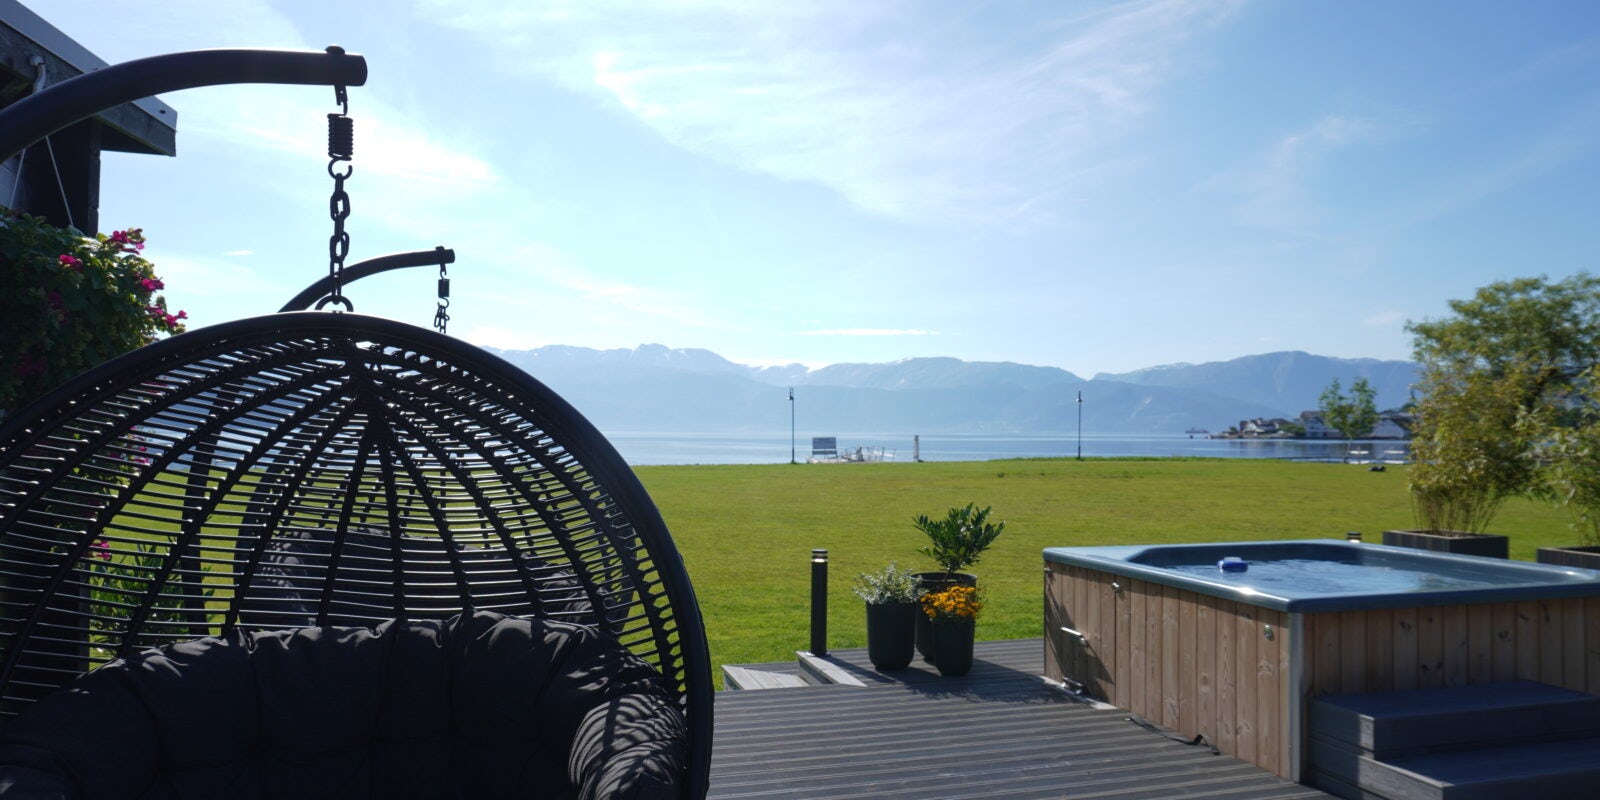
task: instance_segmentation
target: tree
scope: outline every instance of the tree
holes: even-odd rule
[[[1540,463],[1581,450],[1578,446],[1558,447],[1565,434],[1587,424],[1586,376],[1600,361],[1600,279],[1583,272],[1555,282],[1543,276],[1498,282],[1478,290],[1471,299],[1450,301],[1453,316],[1408,325],[1421,374],[1410,483],[1419,522],[1434,530],[1483,531],[1506,498],[1540,490]]]
[[[1325,424],[1341,432],[1345,438],[1347,457],[1351,440],[1370,435],[1378,423],[1378,413],[1375,403],[1376,392],[1365,378],[1357,378],[1352,382],[1349,396],[1344,396],[1339,379],[1334,379],[1320,397],[1319,406]]]
[[[73,230],[56,228],[38,218],[0,208],[0,331],[0,418],[34,400],[58,384],[116,356],[153,341],[157,334],[182,332],[185,313],[169,314],[153,265],[141,256],[145,241],[138,228],[87,238]]]
[[[1483,372],[1426,371],[1419,386],[1421,392],[1411,448],[1412,464],[1408,473],[1414,513],[1422,530],[1482,533],[1505,501],[1534,487],[1538,467],[1530,443],[1547,424],[1538,411],[1519,404],[1534,382],[1536,369],[1510,367],[1497,375]]]
[[[1569,410],[1572,424],[1557,427],[1548,435],[1542,461],[1547,465],[1536,484],[1536,493],[1564,508],[1570,514],[1570,524],[1577,533],[1581,546],[1600,546],[1600,368],[1589,372],[1580,383],[1579,392]]]
[[[1450,300],[1453,317],[1410,324],[1406,329],[1413,334],[1415,357],[1424,370],[1504,376],[1511,370],[1528,371],[1531,381],[1520,384],[1530,394],[1517,400],[1525,408],[1552,402],[1559,404],[1574,390],[1575,381],[1600,362],[1600,278],[1580,273],[1554,283],[1544,276],[1497,282],[1478,290],[1470,300]]]

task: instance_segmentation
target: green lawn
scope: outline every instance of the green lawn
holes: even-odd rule
[[[849,588],[854,574],[895,561],[922,572],[936,567],[916,550],[925,542],[910,520],[917,514],[935,515],[968,502],[993,506],[995,517],[1007,521],[1007,530],[974,569],[989,601],[977,629],[980,640],[1041,636],[1043,547],[1336,537],[1357,529],[1376,542],[1385,528],[1414,528],[1403,466],[1375,474],[1363,466],[1255,460],[1160,460],[1022,460],[962,463],[640,467],[636,471],[658,505],[683,554],[700,600],[718,675],[722,664],[789,660],[809,643],[809,553],[820,546],[830,552],[829,643],[832,648],[864,647],[864,612]],[[1515,499],[1496,517],[1492,532],[1511,534],[1513,558],[1532,559],[1536,547],[1574,542],[1563,513],[1551,506]]]

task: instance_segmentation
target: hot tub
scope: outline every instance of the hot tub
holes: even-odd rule
[[[1194,545],[1051,548],[1046,550],[1046,676],[1189,737],[1202,735],[1219,750],[1298,781],[1304,749],[1302,719],[1306,698],[1327,694],[1380,691],[1529,679],[1600,695],[1600,572],[1332,540],[1305,540]],[[1228,556],[1244,560],[1247,570],[1223,571],[1217,564]]]

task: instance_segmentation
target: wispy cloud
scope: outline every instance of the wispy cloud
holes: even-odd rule
[[[1447,181],[1441,181],[1434,192],[1414,207],[1394,215],[1391,227],[1404,228],[1449,215],[1592,153],[1597,145],[1593,132],[1600,123],[1600,93],[1590,93],[1583,101],[1572,106],[1560,122],[1520,141],[1508,152],[1478,164]]]
[[[1313,231],[1318,220],[1319,206],[1315,197],[1314,186],[1327,160],[1346,148],[1379,140],[1388,134],[1389,127],[1372,119],[1346,115],[1327,115],[1302,130],[1283,136],[1247,163],[1210,179],[1209,185],[1239,197],[1238,215],[1245,224],[1305,234]]]
[[[158,259],[157,273],[169,286],[180,287],[183,296],[195,295],[208,296],[248,296],[259,295],[275,299],[284,292],[281,287],[252,268],[233,261],[210,258],[192,258],[162,251]],[[276,310],[278,306],[265,307],[269,301],[263,301],[262,314]]]
[[[476,325],[461,335],[463,339],[476,345],[495,348],[501,350],[525,350],[538,348],[542,344],[523,331],[492,325]]]
[[[75,37],[112,64],[153,54],[195,49],[194,30],[206,31],[208,46],[276,47],[316,51],[326,44],[306,42],[293,20],[269,1],[245,0],[217,3],[206,0],[176,0],[141,7],[138,14],[125,14],[125,4],[80,0],[44,0],[39,11],[55,19],[100,17],[117,14],[117,25],[72,29]],[[326,144],[325,113],[335,110],[331,88],[234,86],[201,89],[175,96],[180,107],[182,140],[206,139],[209,144],[303,157],[322,152]],[[485,159],[442,142],[415,124],[416,116],[384,103],[372,92],[352,94],[352,115],[357,118],[357,156],[363,175],[390,178],[389,188],[425,184],[428,192],[457,190],[468,194],[500,179]]]
[[[704,0],[664,4],[609,2],[525,5],[473,0],[421,0],[421,14],[474,33],[502,53],[505,66],[611,102],[680,148],[732,165],[784,179],[820,183],[871,212],[922,221],[979,221],[993,218],[1048,217],[1052,211],[1029,202],[1060,193],[1059,176],[1085,170],[1155,102],[1154,94],[1182,63],[1186,41],[1235,9],[1232,0],[1135,0],[1093,14],[997,29],[1005,23],[975,7],[965,18],[911,3],[822,2],[781,5]]]
[[[808,371],[814,371],[827,366],[833,362],[817,361],[801,361],[790,359],[764,358],[748,358],[729,356],[724,356],[730,360],[742,365],[759,368],[767,368],[788,367],[796,365],[802,366]]]
[[[686,327],[721,329],[729,327],[721,318],[705,311],[693,293],[645,286],[627,282],[597,278],[568,255],[542,243],[519,243],[505,242],[499,251],[508,254],[507,260],[516,264],[523,280],[532,279],[546,291],[554,291],[567,297],[527,296],[517,301],[502,297],[504,302],[523,302],[540,306],[569,301],[580,301],[588,307],[603,307],[626,312],[635,317],[663,320]]]
[[[1529,62],[1490,81],[1486,88],[1502,88],[1519,84],[1548,75],[1586,66],[1600,59],[1600,35],[1590,35],[1582,39],[1543,50]]]
[[[810,336],[876,337],[909,336],[935,336],[940,334],[936,331],[913,329],[845,328],[847,329],[832,329],[801,332],[801,335]]]
[[[1391,326],[1397,323],[1403,322],[1407,319],[1407,315],[1403,312],[1396,310],[1386,310],[1367,317],[1361,322],[1368,327],[1384,327]]]

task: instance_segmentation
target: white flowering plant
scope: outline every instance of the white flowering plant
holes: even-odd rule
[[[852,587],[855,594],[869,605],[883,605],[918,602],[922,593],[916,574],[908,569],[901,569],[892,561],[885,569],[877,572],[864,572],[858,574]]]

